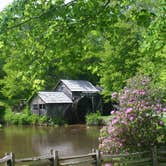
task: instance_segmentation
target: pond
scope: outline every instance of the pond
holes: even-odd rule
[[[51,148],[55,149],[59,151],[59,155],[64,156],[76,155],[83,154],[91,152],[92,148],[97,148],[98,146],[99,127],[88,127],[84,125],[70,125],[72,126],[62,127],[56,127],[24,126],[13,126],[5,127],[0,129],[0,158],[3,156],[5,152],[11,152],[15,153],[17,159],[18,158],[22,158],[41,155],[41,154],[45,154],[49,152]]]

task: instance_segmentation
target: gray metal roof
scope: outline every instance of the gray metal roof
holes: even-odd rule
[[[46,103],[72,103],[72,100],[66,95],[62,92],[38,92],[39,97]]]
[[[99,90],[88,81],[80,80],[60,80],[72,91],[76,91],[74,92],[78,91],[77,92],[79,91],[87,93],[91,93],[100,92],[100,90]]]

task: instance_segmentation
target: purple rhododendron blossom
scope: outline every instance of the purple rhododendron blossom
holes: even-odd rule
[[[163,108],[163,112],[166,112],[166,108]]]
[[[161,132],[165,127],[165,123],[161,120],[166,111],[166,107],[165,103],[162,103],[163,100],[160,92],[158,89],[151,88],[150,83],[150,79],[145,77],[141,81],[141,77],[135,77],[129,81],[131,84],[119,93],[112,94],[117,100],[118,106],[118,110],[114,111],[110,111],[112,116],[108,125],[101,130],[100,144],[99,147],[102,152],[107,153],[115,154],[125,152],[133,152],[133,150],[139,150],[141,151],[146,149],[159,143],[166,143],[166,135]]]
[[[162,122],[161,120],[159,123],[160,126],[163,126],[164,124],[163,120]]]
[[[132,116],[128,118],[130,119],[128,120],[133,121],[134,119],[134,117]]]
[[[127,108],[126,110],[126,114],[131,113],[133,109],[131,108]]]
[[[103,166],[113,166],[113,164],[109,163],[107,163]]]
[[[112,122],[112,124],[117,124],[118,123],[118,119],[114,119]]]

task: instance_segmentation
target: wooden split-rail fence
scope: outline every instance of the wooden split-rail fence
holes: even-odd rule
[[[6,153],[4,157],[0,159],[0,165],[5,163],[5,166],[14,166],[18,163],[39,161],[44,160],[48,160],[50,166],[69,166],[78,165],[91,166],[89,165],[98,166],[103,166],[107,165],[111,166],[115,166],[122,165],[120,166],[126,165],[124,166],[132,165],[137,166],[135,165],[150,166],[166,166],[166,147],[164,147],[158,148],[154,147],[149,151],[139,152],[127,154],[111,155],[102,154],[99,150],[92,150],[92,152],[88,154],[66,157],[61,157],[58,155],[58,151],[54,150],[50,150],[50,153],[40,156],[30,158],[16,159],[14,154],[12,153]]]

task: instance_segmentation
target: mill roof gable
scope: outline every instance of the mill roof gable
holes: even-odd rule
[[[65,86],[66,85],[69,90],[73,92],[77,92],[92,93],[97,93],[101,91],[98,89],[88,81],[82,80],[60,80],[59,84],[60,83],[62,82]]]

